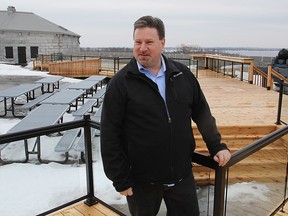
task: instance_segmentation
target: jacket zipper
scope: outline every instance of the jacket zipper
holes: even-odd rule
[[[174,172],[172,160],[172,151],[173,153],[172,146],[172,127],[171,129],[172,120],[170,116],[167,104],[167,100],[166,103],[160,94],[159,89],[155,87],[154,83],[153,86],[149,81],[144,78],[140,76],[139,79],[141,79],[146,82],[150,85],[156,90],[163,101],[164,102],[167,115],[168,119],[168,123],[170,134],[169,152],[170,158],[170,179],[173,180]],[[173,79],[171,76],[169,79],[174,93],[175,93],[174,90]],[[167,88],[167,83],[166,86]],[[151,82],[153,82],[152,80]]]
[[[169,148],[170,146],[169,150],[170,152],[169,151],[170,157],[170,179],[173,180],[174,172],[173,166],[172,151],[173,153],[172,144],[172,120],[169,113],[167,104],[166,103],[167,109],[168,121],[170,133],[170,141],[169,146],[170,144]],[[171,84],[171,88],[174,93],[174,86],[173,79],[171,76],[169,79]]]

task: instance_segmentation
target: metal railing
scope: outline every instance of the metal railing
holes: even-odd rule
[[[284,83],[283,80],[280,84],[279,94],[278,107],[277,120],[276,124],[280,125],[282,123],[286,125],[288,124],[288,83]]]
[[[1,135],[0,138],[0,145],[5,143],[12,142],[55,133],[81,127],[84,127],[85,145],[86,176],[87,192],[85,196],[80,197],[65,204],[39,214],[40,215],[46,215],[71,205],[85,199],[86,205],[90,206],[98,202],[101,203],[115,212],[120,215],[125,215],[94,196],[94,192],[92,158],[91,128],[100,129],[100,124],[91,120],[89,116],[85,116],[83,119],[79,120],[41,128],[14,133]],[[194,162],[211,169],[215,170],[214,198],[213,216],[221,216],[226,215],[227,201],[227,196],[225,199],[225,195],[227,192],[227,175],[229,168],[233,167],[234,165],[279,139],[288,133],[288,126],[286,125],[280,129],[256,141],[240,150],[233,153],[230,162],[224,167],[219,167],[217,163],[209,157],[195,152],[192,157]],[[270,210],[278,209],[285,205],[288,199],[285,191],[283,200],[279,206]],[[285,189],[287,186],[287,172],[286,175],[286,184]]]
[[[85,205],[91,206],[99,202],[100,203],[113,211],[121,216],[122,215],[124,216],[124,214],[115,209],[96,197],[95,197],[94,193],[93,172],[92,150],[91,135],[91,128],[100,129],[100,124],[96,122],[90,120],[90,116],[88,115],[83,117],[83,119],[51,126],[45,127],[13,133],[8,134],[0,135],[0,145],[3,144],[27,139],[60,132],[76,128],[84,127],[84,135],[86,154],[85,152],[86,170],[86,181],[87,191],[86,195],[78,198],[62,205],[42,213],[38,214],[42,216],[47,215],[64,208],[83,200],[85,200]]]
[[[217,163],[210,158],[204,155],[197,153],[193,153],[193,162],[212,169],[215,170],[215,179],[214,188],[215,186],[214,195],[214,199],[213,216],[222,216],[226,215],[227,205],[227,195],[228,187],[227,189],[228,181],[228,173],[229,169],[233,167],[233,166],[247,158],[256,152],[260,151],[260,150],[274,142],[288,133],[288,126],[284,126],[286,127],[281,128],[243,148],[233,153],[231,159],[225,167],[219,167]],[[286,178],[283,189],[284,197],[280,205],[278,206],[274,206],[274,209],[270,209],[272,210],[277,209],[270,215],[274,215],[277,211],[283,207],[288,200],[286,191],[287,185],[287,170],[285,171]],[[251,206],[246,206],[247,209],[252,208]],[[245,215],[245,212],[242,212],[242,215]],[[253,176],[253,173],[250,174]]]
[[[126,65],[131,59],[131,57],[114,57],[104,56],[98,55],[100,56],[84,55],[65,55],[61,53],[52,53],[54,54],[46,55],[39,55],[35,60],[34,64],[34,68],[37,68],[36,63],[37,65],[37,62],[45,63],[50,62],[57,62],[70,61],[83,60],[97,58],[101,59],[101,71],[111,72],[116,73]],[[168,58],[182,63],[188,67],[193,74],[197,77],[198,77],[198,60],[194,60],[190,58],[182,58],[168,57]]]

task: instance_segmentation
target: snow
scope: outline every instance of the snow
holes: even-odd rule
[[[62,164],[55,162],[51,162],[47,164],[40,164],[36,159],[36,155],[31,157],[28,163],[14,163],[0,166],[0,177],[1,181],[0,188],[0,215],[6,216],[15,215],[19,216],[34,215],[38,214],[83,196],[87,194],[86,183],[86,168],[84,164],[79,164],[77,159],[79,156],[79,152],[71,152],[71,158],[76,162],[67,164]],[[93,166],[94,176],[94,182],[95,196],[110,204],[126,204],[126,198],[122,196],[114,190],[111,181],[107,179],[103,171],[103,168],[99,153],[95,156]],[[45,72],[31,71],[31,65],[25,67],[0,64],[0,76],[39,76],[39,79],[50,75]],[[58,160],[63,160],[64,156],[54,152],[54,147],[60,136],[54,135],[41,137],[41,150],[43,159]],[[23,141],[19,141],[12,143],[1,152],[1,157],[5,159],[24,160],[24,148]],[[4,134],[21,120],[17,118],[0,118],[0,134]],[[74,83],[80,80],[69,78],[65,78],[61,81]],[[64,114],[64,120],[69,121],[73,119],[72,114]],[[33,143],[34,139],[29,139],[30,146]]]
[[[55,162],[51,162],[47,164],[41,164],[36,160],[36,156],[31,156],[29,163],[14,163],[0,166],[0,177],[1,181],[0,186],[0,215],[9,216],[15,215],[19,216],[34,215],[38,214],[83,196],[86,195],[86,169],[84,164],[79,164],[77,159],[79,152],[70,152],[71,158],[75,163],[62,164]],[[94,184],[95,196],[110,204],[122,205],[126,203],[126,198],[122,196],[114,190],[111,181],[107,179],[103,171],[102,163],[99,152],[99,148],[95,148],[93,156],[94,164],[93,162]],[[248,183],[243,183],[229,185],[229,198],[236,199],[240,197],[243,201],[243,196],[253,199],[261,197],[262,200],[270,199],[264,196],[268,191],[265,185],[257,184],[256,182]],[[15,76],[39,76],[39,79],[50,75],[44,72],[31,71],[31,64],[24,68],[20,66],[15,66],[0,64],[0,76],[12,75]],[[41,150],[43,159],[63,160],[64,156],[54,152],[54,146],[60,137],[58,134],[52,134],[54,135],[41,137]],[[24,158],[24,153],[23,146],[17,142],[11,144],[1,152],[1,157],[8,159],[20,160]],[[20,121],[20,119],[14,118],[0,118],[0,134],[4,134],[12,127]],[[69,78],[65,78],[61,81],[68,82],[77,82],[80,80]],[[67,121],[73,120],[71,114],[64,114],[64,120]],[[30,145],[34,141],[35,140],[29,139]]]

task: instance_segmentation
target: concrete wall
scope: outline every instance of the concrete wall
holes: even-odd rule
[[[61,53],[69,55],[79,55],[80,51],[79,38],[74,36],[54,34],[27,32],[12,32],[0,31],[0,62],[5,62],[13,64],[19,64],[18,53],[18,47],[26,47],[26,59],[27,63],[31,61],[31,56],[30,47],[38,47],[38,54],[44,54]],[[13,47],[13,58],[6,59],[5,47]]]

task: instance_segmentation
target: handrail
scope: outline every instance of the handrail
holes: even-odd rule
[[[226,173],[228,168],[232,166],[273,142],[285,135],[288,134],[288,125],[285,126],[258,140],[238,151],[232,154],[231,159],[225,167],[219,167],[217,163],[210,157],[194,152],[192,158],[193,162],[197,163],[204,166],[209,167],[215,170],[216,175],[215,180],[215,186],[214,197],[218,198],[214,200],[214,216],[223,216],[224,202],[225,180]],[[26,139],[34,137],[67,130],[79,127],[84,127],[86,132],[85,133],[85,146],[87,150],[86,154],[87,188],[87,195],[74,201],[69,202],[71,203],[75,203],[81,199],[86,199],[85,203],[89,205],[99,201],[94,195],[93,180],[91,151],[91,144],[88,143],[92,141],[89,138],[90,127],[100,129],[100,123],[92,120],[88,116],[83,119],[75,121],[63,123],[55,125],[33,129],[15,133],[0,135],[0,144]],[[115,211],[122,215],[124,215],[120,212],[119,212],[111,207]],[[46,212],[52,212],[50,210]],[[44,213],[39,215],[45,215]]]
[[[192,160],[200,165],[209,167],[215,170],[215,180],[214,203],[214,211],[213,216],[224,216],[224,204],[225,178],[228,168],[232,166],[268,145],[285,135],[288,134],[288,125],[283,127],[262,138],[243,148],[233,153],[231,158],[229,162],[224,167],[220,167],[215,164],[210,157],[201,154],[196,152],[194,152],[192,156]]]
[[[92,56],[85,55],[81,56],[71,55],[64,55],[61,53],[56,53],[49,55],[40,55],[35,59],[33,61],[33,69],[40,68],[42,71],[44,66],[51,74],[58,75],[62,75],[76,77],[84,77],[88,76],[92,74],[98,74],[101,72],[111,72],[110,77],[117,73],[120,69],[120,62],[123,66],[127,64],[126,60],[129,60],[133,57],[105,56]],[[193,72],[190,67],[192,62],[196,63],[196,72],[195,76],[198,77],[198,61],[190,58],[183,58],[167,57],[176,61],[188,61],[189,67],[192,72]],[[106,60],[111,61],[111,67],[107,67],[103,66],[103,62],[100,60]],[[37,62],[41,63],[39,66]],[[45,63],[45,66],[41,65]],[[125,61],[124,63],[121,61]]]
[[[90,128],[92,127],[100,130],[100,123],[90,120],[90,116],[86,115],[83,119],[78,120],[45,127],[42,127],[34,129],[26,130],[19,132],[11,133],[0,135],[0,145],[2,144],[31,138],[58,132],[72,129],[82,127],[84,128],[85,145],[86,151],[85,157],[86,165],[87,194],[74,200],[62,205],[39,214],[37,214],[43,216],[51,213],[78,202],[85,199],[85,203],[89,206],[94,204],[98,202],[109,208],[119,215],[121,216],[125,216],[125,215],[102,201],[94,196],[93,170],[92,165],[92,151],[91,136],[91,132]]]
[[[46,135],[48,134],[55,133],[63,131],[81,127],[84,127],[86,123],[84,119],[79,119],[81,120],[77,120],[69,122],[58,124],[56,125],[43,127],[34,129],[26,130],[25,130],[18,132],[11,133],[0,135],[0,145],[3,144],[16,141],[32,138],[38,136]]]
[[[288,125],[287,125],[267,135],[252,143],[233,153],[231,158],[229,162],[228,162],[226,166],[229,167],[233,166],[235,164],[244,159],[263,148],[285,135],[288,134]]]
[[[288,90],[288,83],[285,83],[282,81],[281,80],[279,93],[278,106],[277,119],[276,124],[281,125],[279,124],[283,123],[287,125],[288,123],[288,119],[287,122],[284,122],[281,118],[282,111],[283,99],[284,89],[286,89],[287,88]]]
[[[254,73],[255,71],[262,76],[267,79],[268,78],[267,74],[260,69],[253,65],[253,69]]]
[[[284,77],[283,75],[276,71],[272,68],[271,71],[272,75],[273,75],[281,80],[285,81],[284,82],[288,83],[288,78]]]

